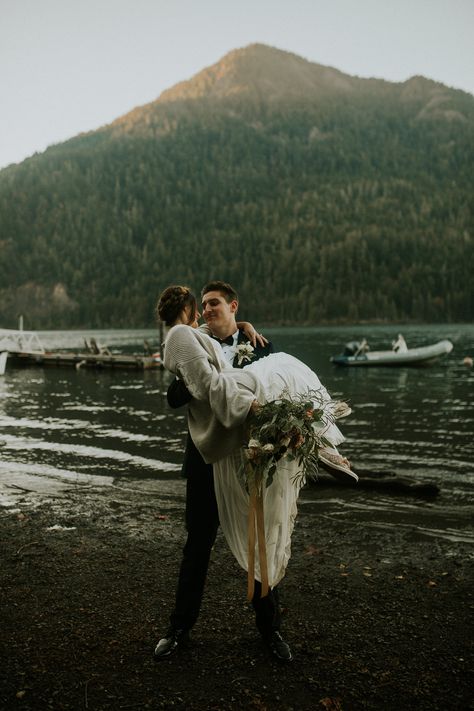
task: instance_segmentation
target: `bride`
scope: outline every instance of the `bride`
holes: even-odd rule
[[[322,458],[339,462],[338,469],[357,480],[335,447],[345,439],[334,422],[330,396],[314,372],[299,360],[286,353],[271,354],[240,369],[231,367],[224,357],[219,343],[208,335],[206,326],[198,326],[199,315],[195,297],[188,291],[177,316],[169,317],[172,310],[176,315],[176,305],[171,298],[176,290],[176,298],[182,298],[183,287],[169,287],[161,295],[158,305],[159,317],[170,326],[164,348],[164,366],[184,382],[193,399],[189,403],[188,424],[191,437],[206,463],[213,464],[215,490],[221,527],[230,548],[241,567],[249,571],[248,527],[249,495],[243,474],[244,466],[243,445],[245,441],[247,418],[252,410],[283,395],[292,397],[316,391],[326,405],[329,413],[323,435],[333,448],[324,451]],[[298,464],[282,457],[278,463],[277,470],[272,483],[263,493],[263,503],[266,558],[266,575],[270,589],[283,578],[291,551],[291,537],[297,512],[297,500],[303,480],[296,476]],[[255,579],[262,581],[258,546],[255,551]]]

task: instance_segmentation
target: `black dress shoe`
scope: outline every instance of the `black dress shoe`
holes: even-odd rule
[[[178,646],[185,646],[189,641],[189,632],[186,630],[177,630],[170,628],[167,632],[165,637],[159,640],[154,651],[154,655],[155,659],[161,659],[170,656],[177,650]]]
[[[293,660],[293,656],[290,647],[284,640],[279,631],[274,631],[265,641],[273,656],[281,662],[290,662]]]

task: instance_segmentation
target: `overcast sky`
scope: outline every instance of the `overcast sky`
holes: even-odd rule
[[[138,106],[155,100],[163,90],[213,64],[231,50],[258,41],[298,54],[309,60],[337,68],[349,74],[403,81],[417,73],[474,94],[474,0],[0,0],[0,168],[80,133],[98,128]]]

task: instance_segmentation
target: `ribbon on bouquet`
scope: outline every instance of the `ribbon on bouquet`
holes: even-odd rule
[[[253,599],[255,588],[255,552],[256,542],[258,545],[261,583],[261,598],[265,597],[269,594],[268,573],[264,521],[263,500],[262,486],[257,486],[252,476],[249,485],[248,537],[248,573],[247,598],[249,602]]]

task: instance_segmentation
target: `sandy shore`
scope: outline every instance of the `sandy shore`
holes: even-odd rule
[[[420,537],[406,527],[378,531],[369,525],[322,515],[320,522],[302,506],[293,541],[293,556],[281,587],[285,634],[296,656],[293,664],[283,667],[269,657],[255,631],[252,612],[245,601],[245,574],[238,568],[220,535],[214,548],[201,617],[193,632],[192,645],[174,657],[156,664],[151,656],[155,642],[166,627],[172,604],[178,564],[185,534],[182,520],[184,483],[176,480],[158,489],[143,483],[112,485],[92,481],[86,486],[67,484],[32,495],[24,478],[20,488],[3,487],[4,508],[0,510],[2,615],[1,624],[0,709],[94,710],[147,709],[290,711],[310,710],[463,710],[470,708],[468,667],[472,659],[472,572],[466,543]]]

